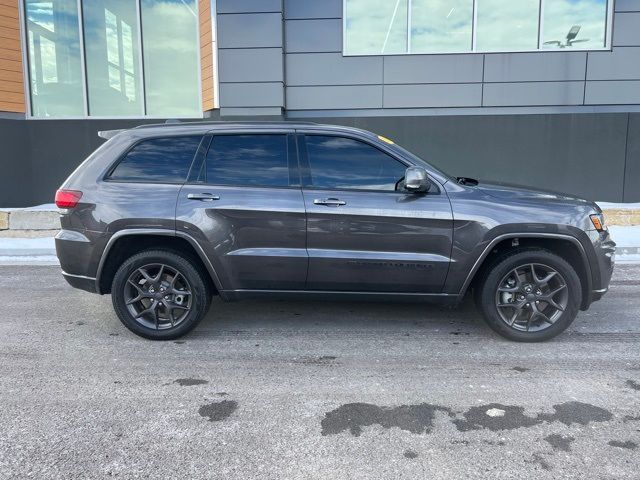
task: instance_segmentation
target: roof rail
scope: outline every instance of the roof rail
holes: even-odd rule
[[[133,127],[133,129],[155,128],[160,127],[182,126],[191,125],[253,125],[257,124],[264,125],[280,125],[289,123],[299,125],[320,125],[316,122],[309,122],[289,121],[285,120],[281,121],[266,121],[262,120],[258,121],[199,121],[183,121],[175,119],[169,119],[162,123],[144,124]]]

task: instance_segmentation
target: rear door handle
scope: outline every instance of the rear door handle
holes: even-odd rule
[[[187,198],[191,200],[208,201],[218,200],[220,199],[219,195],[215,195],[210,193],[203,193],[197,194],[191,193],[187,195]]]
[[[313,203],[316,205],[335,206],[341,206],[346,205],[346,202],[338,199],[336,198],[328,198],[324,199],[314,199]]]

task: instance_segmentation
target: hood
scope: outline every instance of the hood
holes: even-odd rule
[[[490,183],[480,182],[477,188],[486,194],[498,199],[528,199],[540,201],[559,202],[557,201],[581,204],[593,204],[593,202],[583,199],[556,192],[515,185],[506,184],[497,182]]]

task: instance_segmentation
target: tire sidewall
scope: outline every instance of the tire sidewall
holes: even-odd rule
[[[210,294],[205,281],[190,260],[174,252],[159,250],[153,250],[139,253],[125,260],[116,272],[112,284],[111,293],[113,305],[117,315],[126,328],[134,333],[145,338],[155,340],[171,340],[181,337],[193,329],[207,312],[210,302]],[[173,267],[187,279],[192,291],[192,307],[186,318],[178,326],[168,329],[158,330],[147,328],[136,321],[128,310],[124,297],[124,289],[130,275],[137,269],[145,265],[159,263]]]
[[[490,328],[508,339],[524,342],[536,342],[551,339],[565,330],[573,321],[579,312],[582,296],[580,279],[571,265],[559,256],[543,250],[529,250],[505,256],[490,268],[482,284],[479,297],[479,305]],[[515,268],[526,263],[537,263],[549,266],[559,272],[565,280],[569,293],[567,307],[560,317],[550,326],[541,331],[529,332],[523,332],[515,329],[504,323],[499,314],[495,301],[496,291],[500,281]]]

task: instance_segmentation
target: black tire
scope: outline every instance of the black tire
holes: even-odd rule
[[[114,276],[111,291],[113,305],[116,313],[123,324],[132,332],[142,337],[153,340],[171,340],[183,336],[197,326],[209,309],[212,295],[203,273],[190,259],[175,252],[167,250],[148,250],[134,255],[123,262]],[[166,289],[165,293],[175,292],[182,295],[169,295],[157,299],[151,295],[159,295],[160,288]],[[153,273],[155,268],[155,276],[147,282],[141,272]],[[133,302],[131,291],[137,294],[141,300],[130,305],[126,302]],[[140,272],[140,280],[129,282]],[[157,304],[159,308],[147,308]],[[135,312],[142,316],[136,318]],[[161,280],[151,282],[157,278]]]
[[[574,320],[580,308],[582,295],[580,279],[573,267],[561,257],[549,251],[541,249],[520,249],[508,253],[497,259],[485,269],[484,274],[475,292],[477,305],[489,327],[499,334],[508,339],[521,342],[538,342],[548,340],[563,332]],[[551,293],[557,289],[562,297],[562,302],[557,301],[552,297],[554,304],[562,304],[563,309],[557,309],[550,303],[530,301],[525,295],[532,296],[531,289],[532,284],[527,282],[525,270],[535,264],[534,273],[538,279],[541,272],[548,268],[547,272],[557,272],[552,279],[556,283],[554,287],[549,287],[547,291]],[[543,315],[534,315],[535,323],[542,329],[529,331],[526,315],[531,316],[531,310],[535,308],[536,312],[544,310]],[[507,317],[512,315],[521,320],[511,321],[513,326],[509,325]],[[508,306],[504,299],[507,295],[507,302],[514,302],[519,308]],[[518,289],[518,293],[504,293],[511,287],[511,291]],[[528,293],[523,292],[525,287],[530,289]],[[516,278],[519,272],[521,278]],[[556,318],[550,323],[550,318]],[[528,278],[533,278],[530,273]],[[506,278],[509,283],[504,283]],[[552,316],[547,312],[553,312]]]

